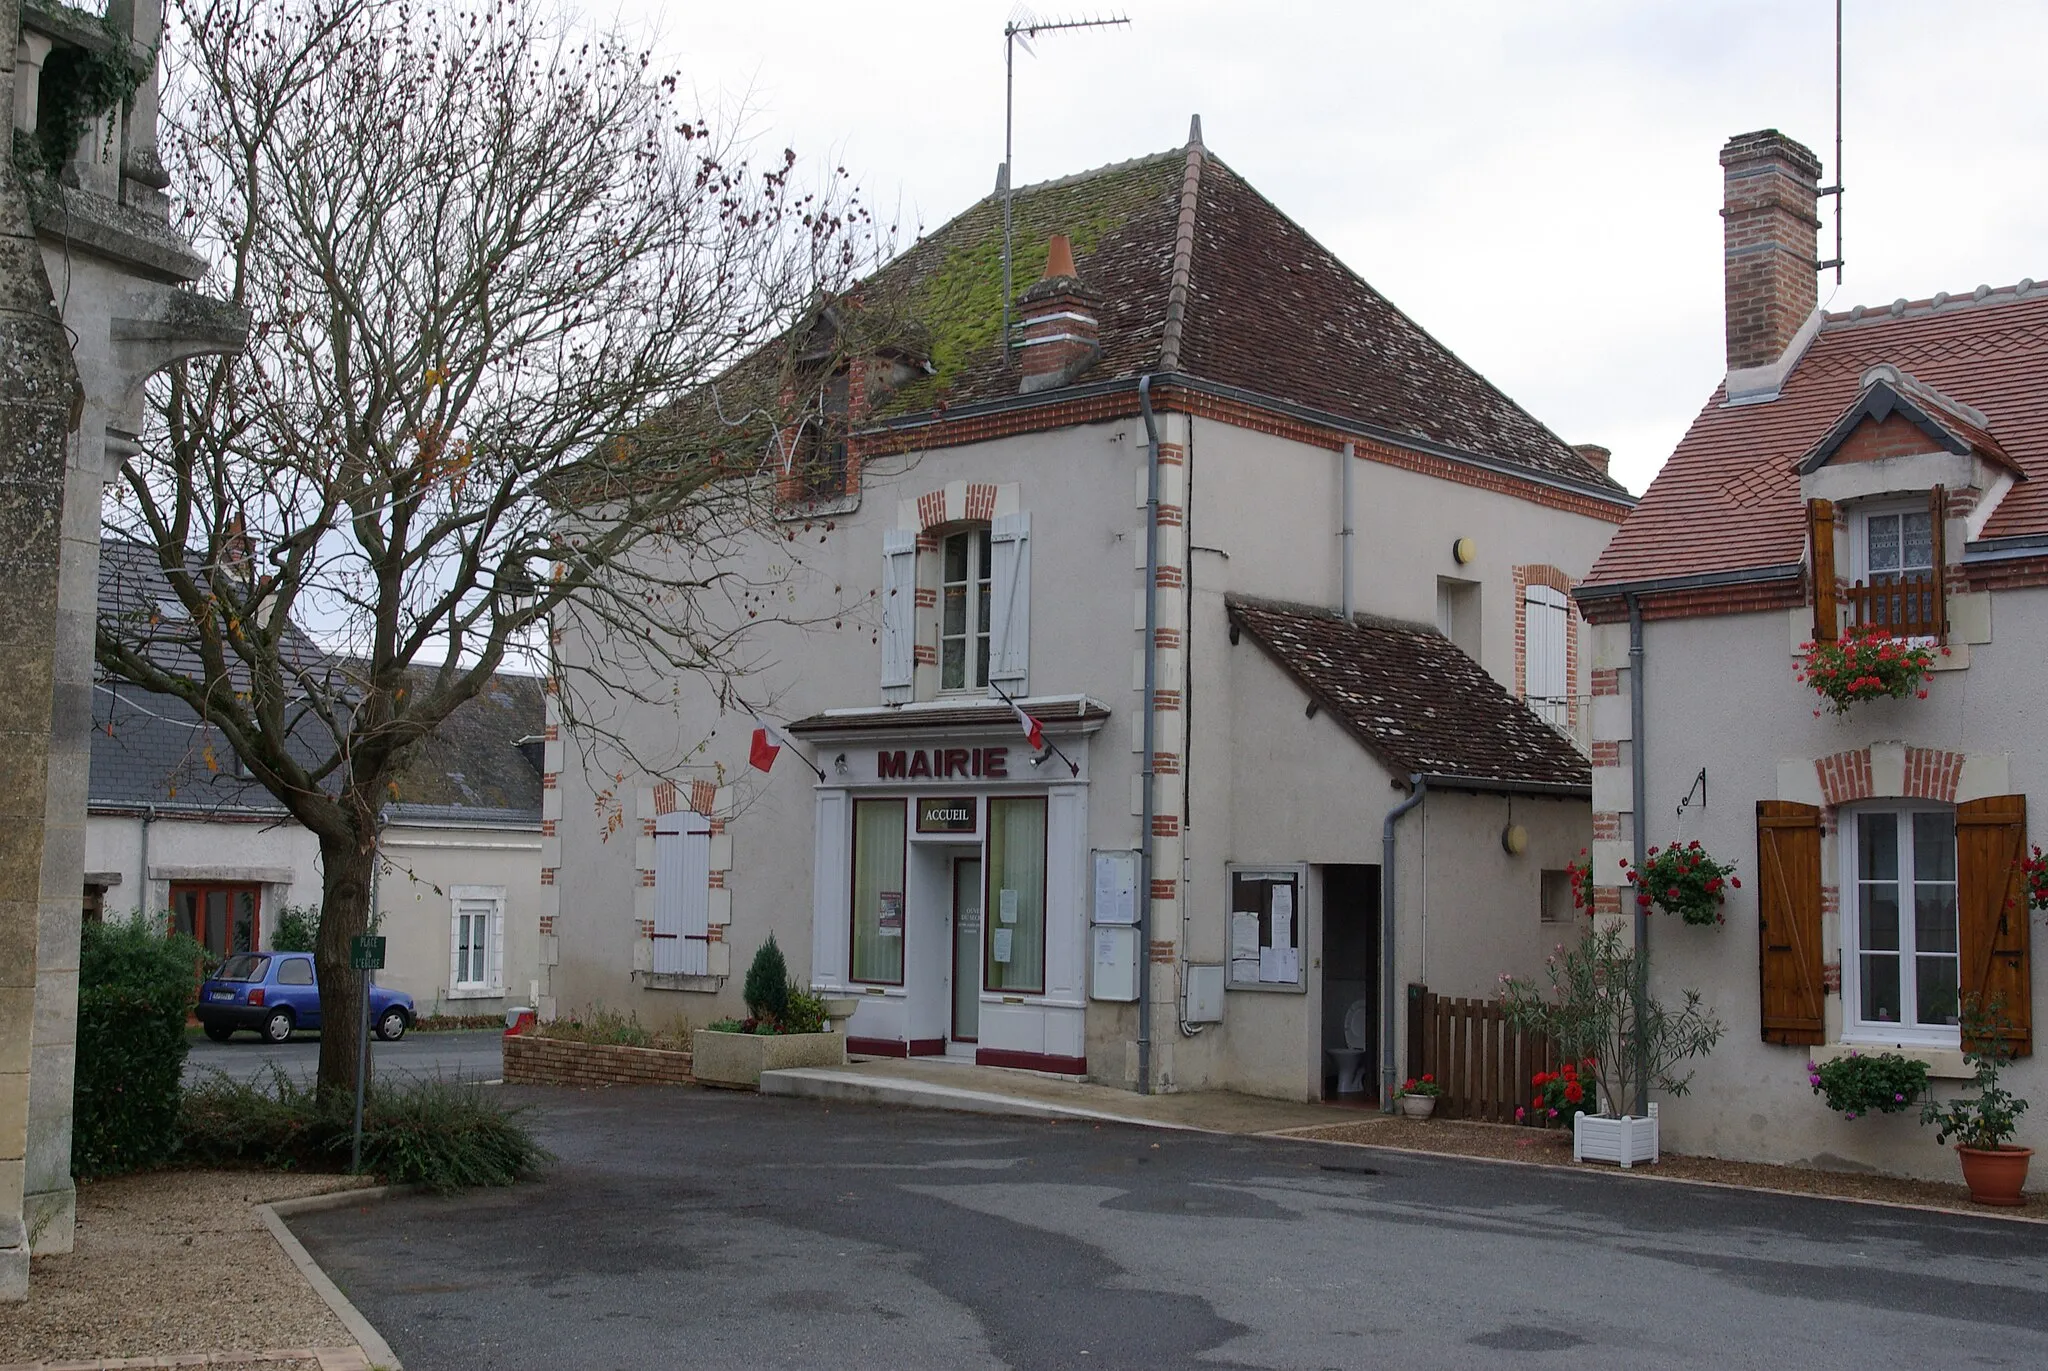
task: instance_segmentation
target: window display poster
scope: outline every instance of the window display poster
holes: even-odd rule
[[[904,926],[904,897],[902,892],[882,891],[879,896],[878,934],[883,937],[902,937]]]
[[[1012,960],[1012,950],[1013,930],[1006,928],[998,928],[993,931],[991,956],[994,963],[1007,964]]]
[[[1015,924],[1019,919],[1019,891],[1014,888],[1000,888],[999,893],[999,917],[1004,924]],[[1007,961],[1008,957],[1001,957],[997,960]]]

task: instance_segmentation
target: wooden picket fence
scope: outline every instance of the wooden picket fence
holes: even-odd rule
[[[1433,1075],[1441,1090],[1436,1117],[1515,1124],[1515,1109],[1527,1105],[1536,1092],[1531,1083],[1534,1074],[1555,1071],[1560,1063],[1554,1044],[1544,1035],[1522,1031],[1507,1023],[1497,1001],[1439,996],[1421,984],[1408,985],[1408,1076]],[[1532,1117],[1521,1121],[1532,1126],[1551,1126]]]

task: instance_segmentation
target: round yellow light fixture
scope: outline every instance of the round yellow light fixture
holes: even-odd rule
[[[1469,565],[1476,557],[1476,541],[1470,537],[1460,537],[1453,542],[1452,552],[1454,560],[1458,565]]]
[[[1528,849],[1529,836],[1525,826],[1511,822],[1504,828],[1501,839],[1503,848],[1509,855],[1520,856]]]

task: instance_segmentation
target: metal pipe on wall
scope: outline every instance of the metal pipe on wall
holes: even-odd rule
[[[1418,772],[1409,778],[1411,792],[1406,798],[1387,812],[1383,824],[1380,894],[1381,972],[1381,1040],[1382,1112],[1393,1112],[1398,1073],[1395,1052],[1396,1002],[1395,998],[1396,908],[1396,825],[1401,818],[1422,803],[1426,795],[1427,778]]]
[[[1644,627],[1639,595],[1629,594],[1629,676],[1631,731],[1631,802],[1632,856],[1635,871],[1642,872],[1647,866],[1645,817],[1647,812],[1647,776],[1645,764],[1645,664]],[[1635,1017],[1640,1024],[1648,991],[1648,914],[1643,904],[1634,903]],[[1636,1094],[1633,1109],[1639,1118],[1648,1114],[1647,1045],[1637,1033]]]
[[[1150,397],[1152,376],[1149,372],[1138,379],[1138,399],[1145,428],[1148,469],[1144,604],[1141,844],[1138,911],[1138,1089],[1141,1094],[1151,1094],[1150,971],[1152,888],[1155,854],[1154,838],[1156,743],[1158,525],[1160,494],[1159,435]]]
[[[1354,516],[1354,488],[1355,444],[1346,440],[1341,451],[1342,471],[1342,527],[1340,535],[1342,542],[1342,580],[1341,603],[1343,619],[1349,624],[1355,613],[1354,552],[1355,537]]]

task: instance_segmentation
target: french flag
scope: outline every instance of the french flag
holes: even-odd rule
[[[1024,710],[1016,701],[1005,696],[1018,723],[1034,750],[1041,751],[1046,747],[1041,722]]]
[[[752,735],[749,760],[752,767],[763,772],[770,771],[786,739],[781,733],[760,721],[757,715],[757,726]]]

